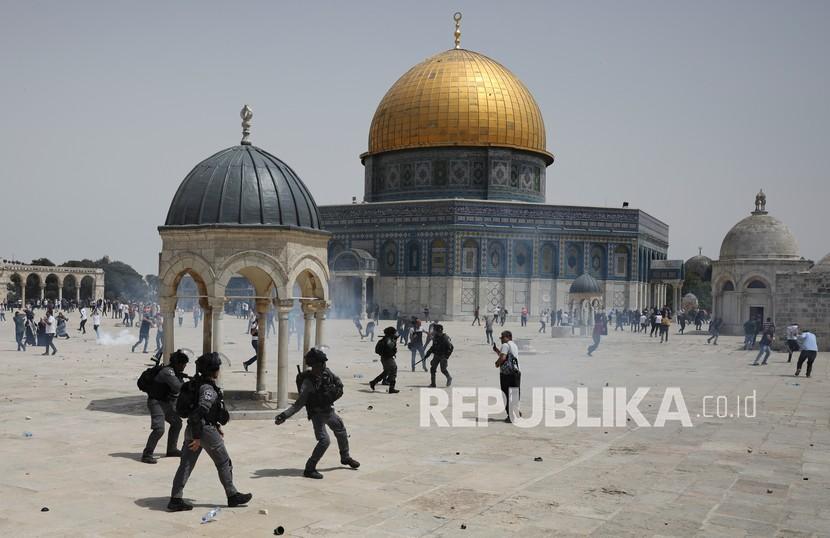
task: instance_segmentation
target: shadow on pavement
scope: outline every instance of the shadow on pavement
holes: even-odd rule
[[[154,511],[162,511],[167,512],[167,505],[170,499],[169,497],[150,497],[146,498],[138,499],[134,501],[137,506]],[[218,506],[224,507],[225,503],[214,504],[194,503],[189,499],[184,499],[197,508],[212,508]]]
[[[268,478],[289,476],[302,477],[303,475],[303,468],[285,468],[283,469],[261,469],[254,471],[252,478]],[[318,468],[317,470],[322,473],[339,470],[352,470],[346,467],[330,467],[328,468]]]
[[[142,453],[116,452],[118,453],[113,453],[107,454],[111,457],[116,458],[121,458],[128,459],[136,461],[140,461],[141,457],[142,457]]]
[[[143,416],[148,414],[147,406],[147,395],[137,395],[131,396],[100,399],[90,401],[86,408],[87,410],[120,414],[135,416]]]

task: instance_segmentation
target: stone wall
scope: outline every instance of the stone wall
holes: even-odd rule
[[[775,322],[779,339],[783,342],[786,326],[794,322],[803,328],[809,329],[816,333],[820,350],[825,351],[830,351],[830,272],[800,272],[796,273],[779,273],[776,277],[776,291],[774,299],[775,307]]]

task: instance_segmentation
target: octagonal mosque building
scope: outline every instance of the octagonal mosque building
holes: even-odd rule
[[[650,261],[667,258],[668,224],[638,209],[548,205],[547,169],[555,160],[548,148],[543,114],[529,89],[504,65],[480,53],[460,48],[460,15],[456,16],[456,47],[430,57],[405,72],[382,97],[369,127],[368,150],[359,157],[365,169],[363,202],[319,207],[324,229],[332,234],[328,254],[332,277],[333,314],[345,318],[377,309],[381,315],[418,315],[428,308],[431,318],[445,320],[471,319],[477,306],[483,314],[503,305],[513,317],[525,306],[534,317],[546,308],[567,310],[570,285],[584,273],[597,280],[605,308],[635,309],[666,304],[666,285],[648,281]]]

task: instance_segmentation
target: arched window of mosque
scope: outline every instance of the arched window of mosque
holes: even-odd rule
[[[734,291],[734,285],[732,281],[727,281],[723,284],[722,289],[722,291],[725,292],[730,291]]]
[[[490,270],[494,272],[499,272],[503,271],[503,265],[504,251],[503,246],[499,243],[492,243],[489,248],[490,252],[489,258],[490,262]]]
[[[605,278],[605,249],[600,246],[592,246],[590,254],[590,273],[597,278]]]
[[[432,242],[431,249],[431,270],[432,274],[445,274],[447,269],[447,245],[445,241],[441,239],[437,239]]]
[[[397,249],[394,242],[390,241],[384,245],[382,252],[382,257],[381,261],[385,270],[390,271],[394,271],[396,267],[397,263]]]
[[[462,246],[462,272],[467,273],[475,273],[478,269],[479,249],[478,242],[472,239],[466,239]]]
[[[570,245],[567,250],[566,260],[566,264],[567,272],[572,275],[576,275],[580,272],[581,266],[580,260],[582,255],[581,250],[575,245]]]
[[[531,266],[531,254],[530,247],[527,243],[521,242],[516,242],[514,246],[515,272],[520,273],[526,273],[530,272]]]
[[[554,250],[552,245],[547,244],[542,247],[541,252],[541,272],[546,274],[550,274],[554,273]]]
[[[618,277],[626,277],[628,272],[628,247],[620,245],[614,251],[614,274]]]
[[[747,288],[752,289],[763,289],[767,288],[766,284],[762,281],[757,279],[754,279],[748,283]]]
[[[408,257],[407,267],[409,271],[420,271],[420,247],[417,242],[411,242],[408,247]]]

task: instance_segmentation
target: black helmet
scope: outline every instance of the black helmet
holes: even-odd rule
[[[327,361],[327,357],[325,353],[321,350],[313,347],[304,355],[304,359],[307,365],[311,366],[318,363],[323,363]]]
[[[174,366],[176,365],[187,364],[189,361],[189,357],[180,349],[173,352],[170,356],[170,364]]]
[[[395,328],[390,326],[384,329],[384,335],[387,336],[397,336],[396,330]]]
[[[442,332],[444,331],[443,325],[439,324],[435,324],[433,327],[435,331]]]
[[[210,352],[202,355],[196,361],[196,368],[197,372],[205,374],[206,373],[210,373],[219,370],[221,366],[221,359],[218,353],[214,352]]]

